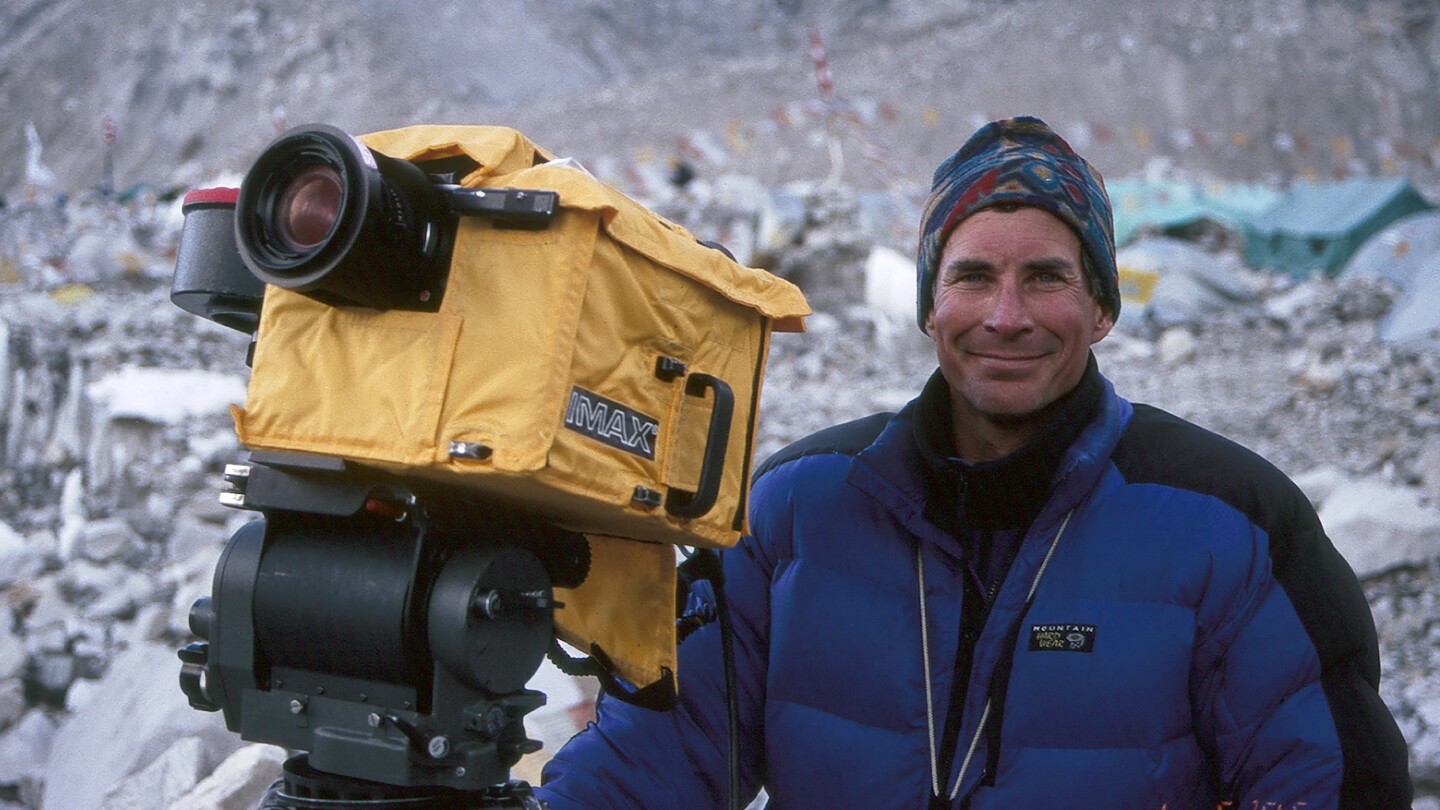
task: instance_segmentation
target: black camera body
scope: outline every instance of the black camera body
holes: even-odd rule
[[[462,216],[484,216],[497,228],[530,230],[545,229],[555,214],[559,199],[554,192],[522,189],[469,189],[456,183],[477,166],[465,156],[414,164],[370,150],[353,136],[329,125],[306,125],[283,134],[262,153],[237,190],[206,189],[188,194],[183,207],[186,215],[172,289],[172,300],[187,311],[253,334],[265,283],[298,292],[328,304],[436,312],[442,300],[458,219]]]

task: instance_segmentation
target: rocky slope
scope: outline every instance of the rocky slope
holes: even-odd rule
[[[32,121],[60,191],[76,191],[106,182],[104,120],[114,123],[113,178],[116,185],[191,183],[244,166],[282,123],[324,121],[359,132],[417,123],[489,123],[516,126],[559,153],[620,161],[609,180],[623,180],[625,164],[663,161],[697,139],[718,172],[720,159],[768,183],[817,177],[830,170],[824,120],[810,105],[818,96],[808,37],[813,28],[825,40],[837,98],[852,103],[835,125],[846,143],[843,177],[860,188],[921,181],[978,117],[1033,112],[1092,142],[1090,154],[1107,175],[1129,174],[1157,158],[1233,178],[1380,167],[1393,159],[1429,173],[1436,162],[1431,143],[1440,135],[1440,32],[1436,6],[1426,0],[1211,0],[1160,7],[1142,0],[727,0],[699,5],[667,0],[620,7],[596,0],[462,2],[431,0],[399,6],[379,0],[316,0],[301,6],[281,0],[122,0],[97,6],[78,0],[15,0],[0,10],[0,95],[8,120],[0,130],[0,193],[25,193],[25,124]]]

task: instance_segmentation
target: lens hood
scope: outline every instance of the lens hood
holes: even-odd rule
[[[265,149],[241,183],[235,217],[235,239],[246,267],[265,283],[304,293],[330,304],[351,304],[384,309],[432,309],[437,307],[446,264],[446,231],[454,229],[444,196],[418,166],[374,152],[354,137],[331,125],[302,125],[283,134]]]

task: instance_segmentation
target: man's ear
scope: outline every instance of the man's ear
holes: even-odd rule
[[[924,326],[924,330],[932,339],[935,337],[934,322],[934,308],[933,303],[926,315]]]
[[[1114,315],[1103,305],[1096,306],[1097,311],[1095,328],[1092,338],[1092,346],[1105,338],[1114,327],[1116,319]]]

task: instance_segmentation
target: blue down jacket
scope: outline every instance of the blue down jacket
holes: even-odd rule
[[[725,555],[726,589],[735,625],[743,792],[748,800],[763,784],[774,808],[925,808],[938,787],[943,807],[1149,810],[1409,808],[1406,744],[1377,693],[1379,670],[1374,623],[1354,575],[1329,542],[1307,500],[1284,475],[1247,450],[1156,409],[1129,404],[1105,380],[1097,409],[1060,460],[1047,501],[1029,528],[978,634],[951,761],[936,762],[955,671],[966,548],[926,517],[926,496],[912,421],[916,405],[824,432],[763,470],[753,490],[751,536]],[[547,766],[541,794],[553,808],[724,808],[727,794],[727,726],[718,628],[713,623],[681,644],[680,707],[662,714],[602,699],[598,723],[579,733]]]

